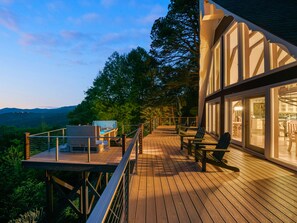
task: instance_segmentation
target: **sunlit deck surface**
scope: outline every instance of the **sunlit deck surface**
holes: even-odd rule
[[[122,147],[111,147],[100,152],[91,152],[90,158],[90,162],[88,162],[88,152],[59,152],[58,161],[56,161],[55,149],[51,149],[50,151],[45,151],[37,154],[33,156],[28,160],[23,160],[22,162],[25,167],[37,168],[41,169],[54,170],[77,171],[108,171],[113,172],[119,163],[122,158]]]
[[[139,156],[138,174],[133,176],[130,191],[130,197],[129,222],[209,222],[293,222],[297,222],[297,173],[286,169],[267,161],[233,148],[225,156],[229,164],[240,168],[240,172],[236,173],[207,164],[207,172],[201,172],[201,164],[194,162],[193,158],[188,158],[185,151],[180,151],[180,141],[173,128],[165,127],[159,127],[154,133],[144,138],[144,147],[143,154]]]

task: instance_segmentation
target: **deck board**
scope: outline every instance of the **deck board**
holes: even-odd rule
[[[201,172],[201,163],[195,163],[192,157],[188,157],[185,151],[180,151],[180,140],[171,127],[161,126],[151,134],[143,139],[143,154],[139,155],[138,172],[132,178],[130,196],[129,222],[235,222],[297,222],[297,173],[267,161],[233,148],[225,156],[229,164],[240,168],[240,172],[236,173],[207,164],[207,172]]]

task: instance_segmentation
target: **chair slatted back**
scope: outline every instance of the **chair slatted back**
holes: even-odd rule
[[[216,148],[221,149],[227,149],[230,144],[231,138],[231,137],[229,132],[224,133],[221,137],[220,136],[217,146],[216,144]],[[218,152],[214,151],[212,154],[212,156],[216,158],[216,159],[220,161],[222,160],[225,153],[226,152]]]
[[[292,137],[290,138],[295,139],[295,132],[297,132],[297,120],[292,120],[288,122],[288,129],[289,137]]]
[[[202,138],[200,139],[204,138],[205,133],[205,129],[202,127],[200,126],[199,125],[196,133],[195,138]]]

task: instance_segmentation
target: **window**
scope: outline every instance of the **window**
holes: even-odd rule
[[[214,47],[212,52],[212,56],[210,68],[208,88],[207,93],[208,95],[220,90],[220,85],[221,67],[221,44],[219,40],[218,42]]]
[[[224,85],[227,86],[238,82],[238,72],[239,74],[238,67],[238,30],[237,23],[231,27],[224,37],[224,44],[225,48],[224,52],[225,56],[225,81]]]

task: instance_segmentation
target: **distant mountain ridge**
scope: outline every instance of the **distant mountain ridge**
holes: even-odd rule
[[[10,113],[19,113],[23,112],[32,113],[51,113],[73,111],[76,106],[63,106],[65,107],[55,108],[38,108],[30,109],[12,108],[6,108],[0,109],[0,116],[1,114]]]
[[[6,108],[0,109],[0,125],[13,126],[17,127],[30,128],[38,127],[45,124],[51,126],[64,126],[69,123],[67,117],[68,113],[74,110],[76,106],[64,106],[66,107],[54,108],[38,108],[30,109],[10,108]]]

